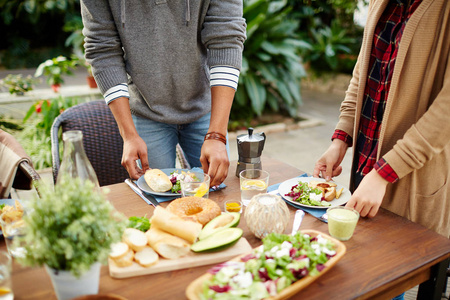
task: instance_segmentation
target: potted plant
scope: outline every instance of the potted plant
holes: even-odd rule
[[[58,56],[58,57],[47,60],[39,65],[36,71],[34,76],[38,77],[43,75],[47,77],[47,82],[52,88],[54,92],[59,92],[60,85],[64,82],[63,75],[73,75],[73,70],[77,65],[77,60],[68,59],[63,56]]]
[[[54,189],[46,185],[41,186],[41,197],[33,200],[27,206],[28,214],[23,218],[27,227],[27,231],[23,239],[26,251],[24,257],[18,258],[19,263],[29,266],[45,266],[51,278],[58,299],[70,299],[85,294],[98,294],[100,263],[106,263],[112,243],[120,241],[122,233],[125,227],[125,219],[105,198],[104,194],[94,188],[94,184],[88,180],[83,181],[79,178],[73,178],[64,174]]]
[[[33,90],[35,84],[39,83],[39,79],[34,78],[30,75],[23,77],[22,74],[8,74],[6,77],[1,80],[0,81],[0,86],[7,88],[10,94],[23,95],[27,92]]]

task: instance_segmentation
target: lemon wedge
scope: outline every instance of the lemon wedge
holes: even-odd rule
[[[197,197],[203,197],[206,193],[208,190],[208,188],[206,184],[204,183],[202,183],[200,187],[196,190],[196,192],[194,196]]]

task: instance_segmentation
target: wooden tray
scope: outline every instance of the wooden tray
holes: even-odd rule
[[[124,278],[157,273],[175,270],[182,269],[223,262],[242,254],[250,252],[252,248],[246,239],[242,237],[236,244],[231,247],[219,252],[199,253],[190,252],[187,256],[173,260],[165,259],[160,257],[158,263],[153,266],[146,268],[135,262],[130,266],[126,267],[119,267],[109,260],[109,272],[111,277],[116,278]]]
[[[336,255],[331,258],[325,265],[326,267],[316,276],[307,276],[297,281],[290,286],[281,291],[280,293],[275,296],[267,298],[272,300],[279,299],[288,299],[313,282],[323,275],[342,258],[346,251],[345,245],[341,242],[321,232],[314,230],[301,230],[302,233],[307,234],[314,237],[320,234],[323,237],[331,241],[335,244],[336,248]],[[208,273],[203,275],[195,280],[187,287],[186,291],[186,295],[188,299],[193,300],[199,300],[200,296],[199,295],[203,292],[202,285],[204,281],[210,279],[213,275]],[[239,261],[239,259],[248,253],[237,257],[232,260],[234,261]]]

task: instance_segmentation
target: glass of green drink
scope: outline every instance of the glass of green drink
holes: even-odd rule
[[[328,229],[331,236],[339,240],[344,241],[349,240],[352,236],[359,218],[359,213],[355,210],[351,208],[347,208],[342,206],[330,207],[332,208],[327,209],[328,221]]]

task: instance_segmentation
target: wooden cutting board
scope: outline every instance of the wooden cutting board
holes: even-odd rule
[[[160,257],[158,263],[153,266],[146,268],[135,262],[130,266],[126,267],[117,267],[110,259],[109,264],[109,272],[111,277],[116,278],[124,278],[145,275],[169,271],[217,263],[224,262],[239,255],[250,252],[252,248],[245,238],[241,238],[236,244],[231,247],[219,252],[199,253],[190,252],[187,256],[174,260],[170,260]]]

